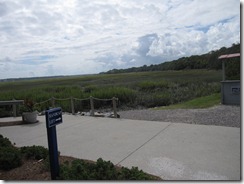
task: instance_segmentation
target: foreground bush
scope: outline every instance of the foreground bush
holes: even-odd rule
[[[140,169],[139,171],[137,167],[132,167],[132,169],[124,168],[126,167],[119,168],[109,161],[104,161],[103,159],[99,158],[96,163],[89,163],[78,159],[71,162],[71,163],[67,162],[64,164],[60,165],[60,178],[58,179],[65,180],[154,180],[159,179],[145,173],[141,170]]]
[[[49,153],[47,148],[45,148],[42,146],[37,146],[33,145],[35,146],[25,146],[20,148],[22,155],[28,159],[37,159],[35,160],[45,159],[47,158]]]
[[[24,157],[28,159],[35,159],[37,160],[42,159],[46,159],[48,156],[48,149],[45,148],[41,146],[27,146],[19,148],[14,147],[9,139],[4,137],[1,134],[0,136],[0,169],[3,170],[10,170],[14,168],[19,167],[22,163],[22,158]]]
[[[4,137],[0,134],[0,148],[5,147],[13,147],[13,146],[10,140],[9,139]]]
[[[17,167],[21,165],[21,154],[19,150],[20,149],[15,148],[12,144],[9,139],[4,137],[1,134],[0,136],[0,169],[5,170],[9,170]]]
[[[5,170],[9,170],[20,166],[21,164],[21,155],[20,151],[16,148],[12,147],[1,147],[0,150],[0,169]]]

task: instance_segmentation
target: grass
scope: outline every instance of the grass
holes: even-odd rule
[[[207,108],[220,104],[220,93],[217,93],[207,96],[196,98],[192,100],[187,101],[182,103],[170,105],[171,106],[167,106],[155,108],[153,109],[157,110],[174,109],[194,109]]]
[[[140,106],[147,108],[177,104],[196,98],[210,95],[220,92],[221,71],[211,70],[184,70],[180,71],[162,71],[140,72],[116,74],[99,74],[83,76],[76,76],[56,78],[45,78],[4,82],[0,82],[0,101],[16,99],[24,100],[28,98],[37,103],[48,100],[52,97],[63,99],[71,97],[82,99],[92,96],[96,98],[105,99],[110,99],[113,97],[119,98],[118,108],[136,108]],[[81,105],[80,101],[75,101],[75,111],[83,111],[90,108],[89,101],[84,101]],[[70,100],[66,101],[57,101],[55,104],[62,107],[63,111],[70,112]],[[8,112],[12,107],[0,107],[0,117],[8,116]],[[51,106],[51,103],[45,103],[35,107],[37,108],[34,110],[42,111]],[[111,108],[111,102],[103,103],[96,101],[96,108],[100,108],[100,105],[104,105],[103,108]],[[21,115],[23,109],[20,105],[19,112]]]

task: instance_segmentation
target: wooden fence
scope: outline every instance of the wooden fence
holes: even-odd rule
[[[89,100],[90,102],[90,108],[91,112],[90,114],[91,116],[95,116],[94,100],[103,101],[112,101],[112,105],[114,116],[115,117],[117,118],[118,117],[117,110],[117,106],[118,98],[114,97],[110,99],[101,99],[90,96],[89,98],[81,99],[76,98],[72,97],[67,98],[63,99],[60,99],[53,97],[45,101],[37,103],[34,104],[34,106],[40,105],[44,103],[48,103],[51,102],[51,104],[52,108],[56,107],[55,102],[58,101],[63,101],[70,100],[71,108],[71,112],[74,116],[75,112],[75,101],[82,101]],[[13,107],[13,116],[16,117],[17,115],[17,105],[22,105],[24,104],[24,100],[13,100],[11,101],[0,101],[0,106],[7,105],[12,105]]]
[[[16,117],[17,115],[17,105],[19,105],[24,104],[24,100],[16,100],[14,99],[10,101],[0,101],[0,106],[12,105],[13,111],[13,116]]]

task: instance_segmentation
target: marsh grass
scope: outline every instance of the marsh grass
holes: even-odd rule
[[[158,110],[173,109],[197,109],[213,107],[213,106],[221,104],[220,103],[220,93],[216,93],[214,94],[202,97],[199,97],[192,100],[187,101],[182,103],[170,105],[171,106],[166,106],[162,107],[154,108],[154,110]]]
[[[9,82],[0,82],[0,100],[25,99],[31,99],[36,103],[38,103],[54,97],[59,99],[72,97],[81,99],[88,98],[91,96],[102,99],[110,99],[116,96],[119,100],[118,105],[121,107],[137,108],[139,106],[147,107],[166,106],[183,102],[199,97],[206,96],[220,92],[221,71],[209,70],[185,70],[181,71],[146,72],[115,74],[100,74],[84,76],[79,76],[45,79],[38,79]],[[75,106],[76,110],[89,109],[89,101],[75,101]],[[55,105],[60,105],[64,111],[71,112],[70,101],[57,101]],[[52,105],[50,102],[34,107],[39,111],[44,110]],[[95,104],[96,108],[103,106],[111,107],[111,102],[103,103],[96,101]],[[4,112],[2,107],[0,111],[0,116],[3,116]],[[3,107],[7,110],[8,107]],[[21,112],[21,105],[20,107],[20,114]]]

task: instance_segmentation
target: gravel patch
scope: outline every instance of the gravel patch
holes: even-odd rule
[[[240,106],[219,105],[210,108],[204,109],[184,109],[162,110],[155,110],[149,109],[137,110],[121,111],[117,113],[120,115],[120,118],[127,119],[143,120],[156,121],[168,122],[179,123],[187,123],[192,124],[211,125],[221,126],[234,127],[240,127],[241,119],[241,115]]]

